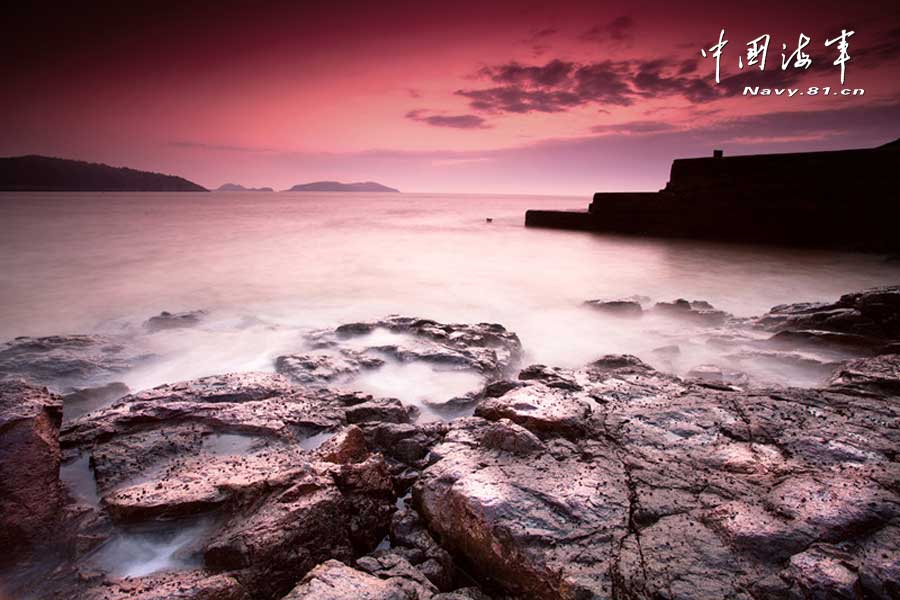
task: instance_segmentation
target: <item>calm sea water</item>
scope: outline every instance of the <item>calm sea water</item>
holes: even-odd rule
[[[270,369],[274,355],[296,348],[302,330],[399,313],[443,321],[496,321],[519,333],[531,361],[563,366],[579,365],[605,353],[632,352],[653,362],[652,349],[686,332],[650,319],[619,321],[581,308],[585,299],[643,294],[655,300],[702,299],[738,315],[759,314],[777,303],[832,299],[845,292],[900,281],[900,266],[877,256],[526,229],[523,225],[525,208],[584,208],[588,198],[571,198],[411,194],[251,193],[167,194],[145,193],[0,193],[0,338],[28,335],[122,331],[163,310],[207,309],[211,316],[199,329],[155,333],[153,343],[172,359],[127,380],[133,388],[229,370]],[[682,358],[675,371],[710,358],[701,352]]]

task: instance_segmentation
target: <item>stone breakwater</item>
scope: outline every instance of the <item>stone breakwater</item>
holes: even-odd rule
[[[666,187],[658,192],[597,192],[586,211],[530,210],[525,215],[525,226],[594,231],[622,234],[838,248],[879,252],[898,252],[900,240],[891,224],[900,218],[897,191],[900,187],[900,139],[874,148],[820,152],[735,156],[723,156],[720,150],[710,158],[674,159]]]
[[[448,324],[398,317],[310,333],[302,350],[275,360],[276,372],[223,374],[127,394],[109,380],[142,354],[91,336],[13,340],[0,353],[0,536],[4,593],[12,597],[118,599],[338,599],[433,600],[641,598],[718,599],[896,598],[900,592],[900,291],[899,287],[850,294],[833,303],[783,305],[756,319],[736,319],[699,300],[650,305],[642,298],[591,301],[587,308],[637,319],[648,310],[710,326],[709,341],[776,360],[807,360],[829,374],[814,388],[760,386],[721,367],[679,378],[652,368],[634,356],[610,354],[574,370],[522,363],[523,351],[516,335],[497,324]],[[430,400],[459,419],[424,421],[415,407],[349,390],[355,374],[381,369],[385,360],[417,363],[478,375],[482,387],[473,393]],[[102,397],[96,408],[62,422],[64,404],[85,399]],[[129,564],[127,548],[166,548],[165,556],[141,554]],[[175,316],[176,326],[194,326]]]

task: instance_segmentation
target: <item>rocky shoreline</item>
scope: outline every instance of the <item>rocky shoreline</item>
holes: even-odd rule
[[[130,393],[115,377],[152,356],[119,340],[91,335],[15,339],[0,348],[0,541],[3,548],[1,597],[47,598],[428,600],[726,598],[897,598],[900,589],[900,286],[848,294],[833,303],[783,305],[755,319],[738,319],[700,300],[652,303],[644,298],[591,300],[584,309],[631,319],[651,313],[703,328],[702,343],[723,350],[722,364],[698,365],[683,378],[654,368],[632,355],[609,355],[574,370],[525,363],[520,338],[499,324],[450,324],[399,316],[309,333],[302,349],[276,358],[272,372],[222,374]],[[465,373],[479,383],[470,392],[425,398],[424,409],[352,390],[354,377],[382,369],[386,362],[427,365],[444,373]],[[764,386],[739,369],[748,360],[763,360],[822,373],[817,387]],[[145,326],[153,330],[196,326],[205,312],[154,316]],[[677,356],[679,345],[658,348],[659,356]]]

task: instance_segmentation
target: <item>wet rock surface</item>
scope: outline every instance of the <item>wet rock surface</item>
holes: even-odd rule
[[[42,388],[32,386],[22,381],[0,381],[0,544],[4,549],[0,564],[11,562],[17,554],[30,552],[35,543],[48,534],[56,523],[63,492],[59,484],[60,451],[58,439],[62,413],[61,399]]]
[[[769,598],[834,597],[829,590],[857,590],[857,597],[887,597],[885,590],[896,590],[897,557],[892,550],[899,511],[897,445],[900,441],[898,397],[865,389],[864,395],[841,383],[821,390],[790,389],[721,391],[658,373],[632,357],[608,357],[568,375],[571,386],[557,386],[562,371],[536,378],[534,368],[524,384],[481,405],[474,418],[454,421],[414,488],[414,503],[437,539],[491,587],[529,598]],[[875,545],[884,564],[873,577],[866,565]],[[539,439],[521,447],[522,432],[508,426],[516,423]],[[497,426],[508,428],[509,445],[497,444]],[[878,358],[881,363],[898,364],[900,356]]]
[[[16,571],[4,565],[0,592],[15,597],[25,589],[36,598],[347,599],[441,600],[731,598],[895,598],[900,590],[900,353],[867,352],[858,355],[772,347],[769,337],[805,326],[794,309],[780,307],[772,313],[791,317],[741,321],[696,301],[661,309],[709,333],[708,338],[739,360],[813,361],[827,381],[815,388],[760,386],[731,366],[698,365],[691,377],[680,378],[654,369],[632,355],[608,355],[576,370],[540,364],[517,368],[523,350],[514,333],[493,324],[462,325],[396,317],[311,333],[303,351],[277,359],[277,373],[236,373],[212,376],[130,393],[117,386],[79,389],[84,402],[106,393],[108,405],[61,422],[60,398],[36,386],[10,379],[0,383],[1,443],[17,447],[0,455],[4,507],[19,496],[44,508],[42,513],[3,512],[4,533],[15,544],[33,544],[35,552],[16,555]],[[484,384],[471,416],[445,421],[423,421],[417,407],[352,390],[355,375],[410,361],[479,374]],[[880,328],[849,326],[842,316],[840,333],[893,343],[892,294],[880,291],[841,299]]]
[[[340,348],[355,341],[362,345],[361,352],[356,353],[356,361],[361,357],[380,358],[389,358],[402,362],[421,362],[437,365],[448,369],[473,370],[493,380],[502,377],[516,364],[521,354],[521,344],[517,336],[500,325],[487,323],[471,324],[445,324],[430,320],[405,317],[389,317],[380,321],[353,323],[340,326],[334,330],[316,332],[310,335],[310,343],[316,348]],[[396,334],[381,340],[376,334],[380,331]],[[363,368],[371,367],[362,363]]]

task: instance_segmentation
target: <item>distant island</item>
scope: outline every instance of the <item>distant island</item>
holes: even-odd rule
[[[225,183],[213,191],[226,192],[274,192],[273,188],[269,187],[252,188],[248,188],[238,184],[229,183]]]
[[[114,167],[103,164],[34,155],[0,158],[0,191],[117,191],[206,192],[205,188],[181,177],[131,169]]]
[[[400,193],[398,189],[391,188],[378,183],[369,181],[367,182],[343,183],[335,181],[319,181],[310,183],[296,185],[285,191],[296,192],[383,192]]]

